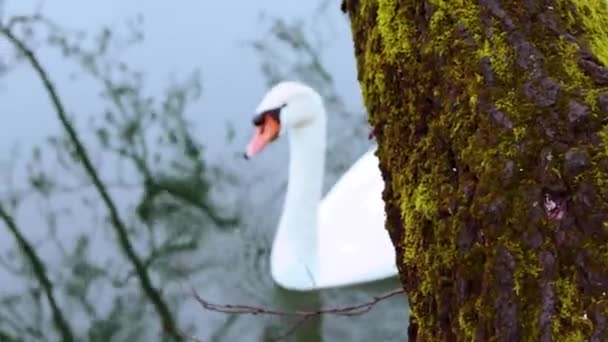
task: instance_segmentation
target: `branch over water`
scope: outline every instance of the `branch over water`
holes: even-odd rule
[[[111,222],[117,236],[121,250],[133,266],[145,294],[153,304],[160,318],[163,329],[176,340],[182,340],[181,336],[177,331],[175,320],[161,294],[153,285],[144,263],[135,251],[129,238],[126,225],[120,216],[116,206],[96,171],[87,152],[78,134],[69,119],[57,92],[47,73],[32,50],[21,40],[15,36],[9,27],[0,27],[0,34],[7,38],[19,52],[23,53],[25,57],[37,74],[50,98],[56,113],[72,144],[83,167],[101,198],[108,211]]]
[[[273,316],[292,317],[296,319],[294,323],[281,335],[275,338],[275,340],[283,339],[294,333],[301,325],[310,319],[323,315],[350,316],[356,316],[364,314],[368,312],[377,304],[382,301],[400,294],[405,294],[404,288],[398,288],[373,297],[368,301],[363,303],[347,306],[322,308],[317,310],[307,311],[284,311],[254,306],[244,305],[216,304],[208,301],[200,296],[196,291],[192,290],[193,295],[197,302],[205,309],[211,311],[230,314],[268,315]]]
[[[48,277],[45,265],[35,251],[33,247],[22,234],[14,219],[4,208],[0,203],[0,217],[15,238],[19,247],[29,262],[31,266],[34,275],[37,279],[42,287],[46,297],[52,310],[53,320],[57,330],[62,337],[62,341],[69,342],[74,341],[74,336],[71,328],[63,313],[59,307],[53,292],[53,285]],[[5,340],[2,337],[0,340]]]

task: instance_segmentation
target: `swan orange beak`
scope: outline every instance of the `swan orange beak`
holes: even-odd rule
[[[247,147],[244,156],[246,160],[254,156],[263,150],[268,144],[272,142],[278,137],[280,129],[280,123],[275,116],[268,114],[263,114],[262,118],[256,119],[256,125],[254,134]]]

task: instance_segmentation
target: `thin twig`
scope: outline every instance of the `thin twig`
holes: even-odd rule
[[[292,317],[297,318],[296,322],[283,334],[275,338],[275,340],[283,339],[292,334],[303,324],[308,320],[322,315],[351,316],[361,315],[370,311],[375,305],[384,300],[406,292],[403,288],[398,288],[374,297],[369,301],[359,304],[341,307],[326,308],[310,311],[285,311],[246,305],[225,305],[212,303],[204,299],[193,289],[192,292],[195,299],[204,309],[211,311],[230,314],[268,315],[273,316]]]
[[[19,51],[23,53],[40,78],[50,98],[59,119],[69,138],[82,165],[98,192],[107,209],[122,251],[133,265],[143,290],[151,301],[160,317],[162,326],[175,340],[182,340],[172,315],[167,304],[162,297],[161,293],[154,287],[145,266],[133,247],[128,235],[128,231],[106,187],[102,182],[78,134],[70,121],[54,86],[33,51],[29,48],[6,27],[1,27],[0,31]]]
[[[6,25],[7,29],[12,29],[15,25],[20,24],[33,22],[38,21],[42,20],[41,19],[40,15],[36,14],[35,15],[23,16],[14,16],[9,19]]]
[[[0,217],[14,236],[19,246],[31,265],[33,273],[40,283],[46,296],[52,311],[54,324],[62,337],[62,341],[74,341],[74,336],[71,327],[59,307],[53,292],[53,285],[49,278],[44,264],[36,253],[34,248],[21,233],[21,231],[17,226],[16,222],[0,204]]]

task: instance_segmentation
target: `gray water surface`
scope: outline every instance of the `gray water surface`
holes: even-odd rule
[[[66,26],[86,30],[95,30],[104,25],[117,25],[128,18],[140,15],[144,18],[145,43],[126,53],[126,59],[147,72],[147,87],[160,92],[171,75],[182,75],[199,68],[203,76],[203,96],[188,112],[200,141],[205,147],[206,161],[235,172],[243,186],[217,195],[231,202],[248,204],[241,225],[235,229],[205,231],[201,243],[189,262],[207,265],[188,283],[202,296],[215,303],[253,305],[284,310],[309,309],[350,305],[368,301],[374,296],[400,286],[396,278],[356,287],[326,290],[308,294],[294,293],[280,289],[271,281],[268,264],[269,250],[283,201],[288,159],[286,140],[279,141],[254,160],[247,162],[240,157],[251,132],[250,117],[266,87],[256,54],[241,43],[266,32],[260,26],[259,13],[265,12],[288,21],[313,11],[318,4],[272,0],[252,2],[220,1],[146,2],[113,0],[93,1],[62,0],[43,2],[42,12]],[[41,144],[47,135],[60,132],[60,128],[37,78],[25,65],[0,80],[0,107],[2,131],[0,145],[7,151],[18,141],[22,149]],[[310,321],[287,340],[312,341],[405,341],[408,313],[406,299],[398,296],[380,303],[369,313],[356,317],[327,316]],[[292,321],[286,318],[258,316],[232,316],[203,310],[194,300],[180,306],[178,321],[196,326],[196,336],[205,341],[264,341],[285,331]],[[348,23],[336,6],[328,12],[333,29],[331,45],[324,52],[324,62],[332,74],[336,90],[349,108],[362,113],[362,108]],[[80,127],[86,127],[86,118],[98,115],[98,90],[85,80],[75,82],[70,77],[71,65],[53,50],[41,48],[40,54]],[[325,191],[333,184],[341,172],[370,146],[363,133],[339,139],[341,132],[366,129],[363,113],[341,121],[330,117],[330,140],[336,143],[330,145]],[[114,236],[89,227],[90,216],[80,211],[74,197],[66,196],[55,204],[75,210],[62,236],[67,242],[76,231],[89,231],[93,240],[90,252],[97,258],[115,259],[112,267],[122,268],[120,253],[113,246]],[[42,239],[40,209],[34,202],[19,210],[19,219],[28,230],[28,238]],[[5,14],[30,12],[40,1],[7,1]],[[124,206],[120,209],[128,213],[130,203],[138,198],[138,191],[116,189],[111,193]],[[0,271],[5,292],[21,287],[24,283]],[[0,248],[5,249],[13,243],[12,237],[0,229]],[[51,248],[40,249],[46,261],[53,264],[57,252]],[[229,143],[225,140],[227,123],[234,128],[234,140]],[[17,176],[12,186],[26,183]],[[10,154],[6,152],[2,162],[10,163]],[[111,164],[103,169],[109,173],[116,167]],[[151,341],[157,338],[156,332],[151,332]],[[99,295],[99,305],[103,306],[103,296]]]

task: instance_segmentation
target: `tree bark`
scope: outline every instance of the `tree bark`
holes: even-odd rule
[[[608,68],[608,9],[604,0],[502,0],[455,1],[429,0],[346,0],[343,6],[350,18],[361,89],[379,147],[380,168],[384,177],[387,226],[396,249],[401,281],[409,296],[412,312],[408,334],[411,341],[486,341],[553,340],[608,341],[608,223]]]

